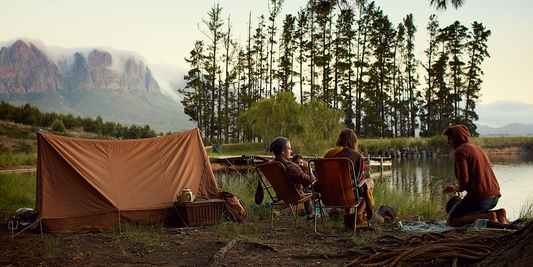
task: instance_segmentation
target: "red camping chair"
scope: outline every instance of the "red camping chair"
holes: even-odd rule
[[[284,175],[288,175],[285,168],[282,163],[274,161],[258,165],[256,170],[261,178],[261,173],[266,178],[276,193],[276,197],[273,198],[271,209],[271,221],[270,226],[272,230],[288,229],[284,228],[274,229],[273,221],[274,219],[274,207],[276,206],[288,204],[291,211],[291,214],[294,218],[294,225],[293,229],[296,227],[298,219],[298,212],[293,210],[293,206],[295,204],[297,208],[300,203],[303,203],[313,196],[311,193],[304,194],[300,194],[294,185],[289,186],[285,180]]]
[[[355,208],[354,217],[354,222],[356,222],[357,208],[364,199],[359,195],[359,187],[363,186],[364,181],[359,184],[354,191],[353,181],[357,181],[357,180],[352,171],[354,169],[352,161],[347,158],[318,158],[310,160],[310,164],[313,163],[316,171],[317,180],[320,186],[320,192],[312,193],[318,195],[315,199],[315,207],[318,207],[322,216],[322,222],[324,226],[325,208]],[[316,235],[319,235],[316,228],[317,220],[317,214],[315,213],[314,231]],[[357,223],[354,223],[353,231],[351,235],[355,234]]]

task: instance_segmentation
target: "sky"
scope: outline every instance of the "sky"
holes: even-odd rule
[[[257,25],[258,17],[263,14],[268,18],[268,0],[221,0],[217,1],[201,0],[190,1],[176,0],[154,0],[148,1],[126,0],[49,0],[45,1],[29,0],[0,0],[0,46],[6,46],[21,38],[39,43],[47,48],[49,53],[66,48],[70,51],[82,50],[87,51],[97,48],[109,49],[135,54],[150,67],[164,92],[175,93],[168,85],[181,79],[188,66],[184,59],[189,56],[196,40],[209,40],[203,33],[207,28],[201,20],[208,19],[207,12],[218,3],[222,8],[223,18],[230,18],[234,38],[245,44],[248,30],[248,21],[251,13],[253,30]],[[481,66],[484,74],[478,113],[480,117],[478,124],[496,127],[515,122],[533,125],[533,90],[529,75],[533,75],[533,29],[533,18],[530,14],[533,9],[533,1],[527,0],[504,1],[490,0],[466,0],[464,6],[456,10],[450,7],[447,11],[437,11],[429,5],[429,0],[375,0],[392,23],[397,24],[408,14],[412,13],[418,30],[416,37],[416,56],[424,62],[423,51],[428,45],[427,23],[430,14],[436,14],[441,27],[445,27],[457,20],[469,28],[475,20],[493,32],[487,43],[490,56]],[[296,14],[308,0],[285,0],[281,14],[277,20],[277,27],[281,28],[285,14]],[[515,107],[523,111],[515,111],[506,118],[506,112]],[[495,114],[505,119],[493,120]],[[502,108],[499,112],[493,108]],[[485,114],[482,110],[491,111]]]

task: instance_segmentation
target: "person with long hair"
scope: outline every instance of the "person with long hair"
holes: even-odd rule
[[[358,206],[356,218],[356,222],[349,221],[350,219],[353,221],[353,217],[348,215],[352,214],[350,208],[345,209],[345,225],[349,227],[353,226],[353,223],[357,223],[357,227],[368,227],[368,221],[373,215],[373,201],[372,194],[374,187],[374,183],[372,179],[365,179],[364,174],[364,170],[370,170],[370,166],[365,166],[362,155],[358,152],[357,145],[357,137],[354,131],[350,129],[343,129],[339,134],[336,141],[336,146],[326,151],[324,158],[349,158],[352,162],[355,169],[352,170],[356,180],[352,181],[355,190],[357,190],[356,186],[364,181],[363,187],[365,191],[370,191],[369,193],[371,200],[366,197],[364,201]],[[367,210],[367,220],[364,219],[364,211]]]

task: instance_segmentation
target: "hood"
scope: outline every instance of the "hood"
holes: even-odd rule
[[[451,128],[453,132],[453,137],[454,145],[453,149],[455,149],[464,143],[470,142],[469,141],[469,139],[471,135],[467,127],[463,125],[454,125],[456,126],[451,126]]]

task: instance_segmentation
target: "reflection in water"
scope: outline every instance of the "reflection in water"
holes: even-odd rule
[[[455,183],[455,178],[453,168],[453,160],[449,157],[431,157],[427,158],[393,158],[391,171],[388,173],[384,173],[383,182],[393,187],[411,192],[424,193],[429,189],[446,184]],[[380,181],[381,179],[376,180]]]

